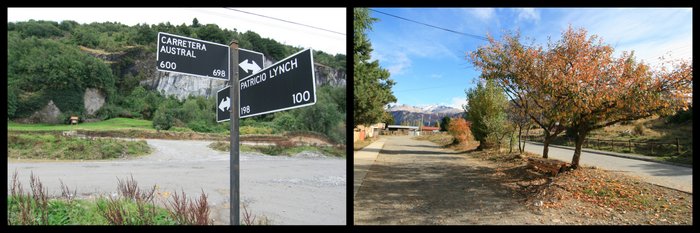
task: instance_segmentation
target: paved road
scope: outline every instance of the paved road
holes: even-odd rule
[[[354,197],[354,223],[359,225],[368,224],[374,225],[395,224],[403,225],[498,224],[538,224],[532,216],[518,201],[511,190],[501,184],[493,165],[447,149],[443,149],[431,142],[414,140],[409,136],[382,136],[387,139],[383,148],[367,173]]]
[[[159,192],[163,195],[168,192],[184,190],[190,197],[198,196],[202,190],[208,195],[212,216],[217,224],[229,224],[229,153],[214,151],[206,146],[212,142],[202,141],[168,140],[147,139],[147,143],[156,150],[151,155],[133,159],[123,160],[81,162],[20,162],[16,161],[8,163],[8,186],[14,170],[17,170],[20,180],[26,189],[29,184],[30,171],[38,176],[52,195],[59,195],[59,179],[72,188],[76,186],[80,197],[89,197],[101,194],[110,195],[116,191],[118,177],[122,180],[130,175],[144,188],[157,184]],[[240,153],[240,191],[241,201],[247,203],[254,214],[267,216],[271,220],[271,224],[323,224],[346,225],[346,160],[336,158],[267,156],[256,154]]]
[[[641,179],[660,186],[668,187],[692,193],[692,168],[645,161],[611,156],[582,151],[580,160],[580,164],[599,167],[607,170],[624,172],[628,175],[640,177]],[[570,162],[573,155],[573,149],[549,146],[549,157],[558,159],[563,161]],[[543,146],[539,143],[527,143],[525,150],[532,153],[542,154]]]

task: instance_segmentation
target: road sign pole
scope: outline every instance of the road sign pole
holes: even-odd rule
[[[231,125],[230,134],[230,225],[240,225],[239,216],[239,206],[240,202],[239,189],[240,174],[239,165],[239,110],[240,112],[239,105],[240,98],[239,94],[240,90],[238,68],[233,68],[229,70],[230,74],[230,79],[229,83],[231,88],[229,88],[231,101],[230,102],[230,121]],[[230,53],[231,67],[238,67],[238,42],[234,39],[230,44]]]

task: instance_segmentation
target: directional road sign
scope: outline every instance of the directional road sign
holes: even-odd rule
[[[240,118],[242,118],[285,110],[312,105],[316,103],[314,70],[313,65],[313,57],[311,49],[306,49],[288,57],[250,76],[240,79]]]
[[[221,44],[160,32],[158,34],[157,60],[156,67],[160,71],[172,72],[223,80],[229,80],[229,75],[230,57],[229,46]]]
[[[230,97],[230,86],[227,86],[217,92],[217,122],[222,122],[230,120],[230,110],[231,102],[229,101],[233,101]]]
[[[264,56],[262,53],[254,51],[242,49],[239,49],[239,62],[238,66],[239,70],[239,77],[244,78],[248,76],[258,72],[264,67]]]

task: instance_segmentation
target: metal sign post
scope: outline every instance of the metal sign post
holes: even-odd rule
[[[239,192],[239,181],[240,176],[239,163],[239,110],[239,96],[240,88],[229,88],[231,100],[230,101],[230,121],[231,125],[230,134],[230,225],[240,225],[239,216],[240,199]],[[238,62],[238,42],[234,39],[230,44],[230,49],[231,67],[235,67]],[[231,74],[230,83],[229,81],[231,87],[239,87],[239,78],[238,69],[230,69]]]

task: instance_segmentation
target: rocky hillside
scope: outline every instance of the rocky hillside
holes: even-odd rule
[[[176,73],[156,71],[156,54],[143,48],[138,48],[134,47],[118,53],[106,53],[103,51],[83,49],[83,51],[105,61],[107,63],[112,65],[112,69],[119,69],[122,77],[126,75],[145,77],[140,80],[140,84],[151,90],[155,90],[164,93],[168,96],[175,96],[179,99],[185,99],[188,95],[199,96],[207,96],[212,97],[216,95],[217,91],[228,85],[228,81],[204,78]],[[317,86],[326,85],[330,85],[336,87],[345,87],[346,83],[346,75],[345,71],[333,68],[319,63],[315,63],[314,69]],[[265,68],[275,63],[275,60],[270,60],[267,55],[265,58]]]

